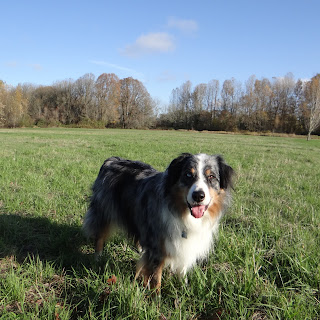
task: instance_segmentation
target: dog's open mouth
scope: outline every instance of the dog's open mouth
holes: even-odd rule
[[[207,209],[208,209],[208,205],[196,205],[192,206],[188,203],[189,208],[191,213],[193,217],[197,218],[201,218],[204,214]]]

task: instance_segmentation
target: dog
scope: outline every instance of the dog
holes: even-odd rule
[[[183,277],[196,262],[204,259],[208,255],[218,231],[219,221],[231,201],[232,179],[234,171],[224,160],[220,155],[197,154],[183,153],[172,161],[164,172],[159,172],[150,165],[137,161],[128,160],[118,157],[111,157],[104,162],[92,188],[92,195],[89,207],[84,219],[84,229],[87,236],[94,239],[96,255],[101,255],[105,241],[112,233],[115,228],[121,228],[141,246],[142,252],[141,257],[137,264],[135,279],[141,275],[143,279],[143,285],[160,292],[162,271],[164,267],[169,265],[172,271]]]

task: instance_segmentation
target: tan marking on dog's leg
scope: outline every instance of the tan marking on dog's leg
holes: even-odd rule
[[[140,276],[140,275],[142,276],[147,272],[143,269],[145,269],[145,259],[143,254],[137,263],[136,268],[136,273],[134,279],[135,282]]]
[[[101,231],[97,236],[95,242],[95,252],[96,258],[99,258],[101,256],[103,249],[105,241],[110,235],[111,233],[111,227],[108,223]]]
[[[162,272],[164,265],[164,259],[156,269],[154,272],[150,281],[150,285],[151,289],[156,289],[156,293],[159,294],[160,294],[161,286]]]
[[[136,270],[136,272],[134,280],[135,281],[140,277],[142,277],[143,281],[143,286],[146,287],[150,288],[150,285],[151,273],[148,267],[147,260],[145,257],[145,254],[143,254],[137,263]]]
[[[135,277],[134,280],[135,282],[141,275],[143,278],[143,286],[149,289],[155,289],[156,293],[159,294],[160,292],[161,282],[162,272],[164,265],[165,260],[163,259],[161,263],[157,266],[155,270],[153,272],[151,269],[148,265],[144,256],[144,254],[140,259],[137,264]]]

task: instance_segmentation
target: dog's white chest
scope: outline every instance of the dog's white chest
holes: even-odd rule
[[[208,254],[212,246],[213,242],[213,238],[214,230],[208,225],[201,225],[200,229],[182,230],[180,235],[176,234],[176,236],[170,239],[166,240],[165,245],[168,256],[166,263],[170,266],[173,271],[184,276],[189,269],[199,260],[204,259]]]

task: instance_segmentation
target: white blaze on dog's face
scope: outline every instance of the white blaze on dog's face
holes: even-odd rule
[[[203,217],[208,208],[212,204],[213,198],[213,190],[218,191],[219,187],[219,174],[218,165],[215,157],[211,157],[207,155],[203,154],[195,155],[195,161],[190,162],[186,168],[184,175],[183,182],[188,185],[189,188],[186,199],[188,206],[193,217],[197,219]]]

